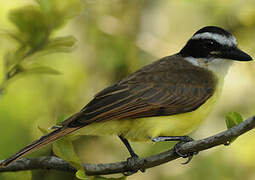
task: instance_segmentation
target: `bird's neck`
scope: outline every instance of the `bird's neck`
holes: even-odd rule
[[[219,78],[224,78],[226,75],[229,69],[232,64],[232,62],[231,60],[223,59],[217,59],[206,61],[203,59],[196,58],[190,57],[185,57],[184,59],[194,65],[199,67],[204,68],[211,71]]]

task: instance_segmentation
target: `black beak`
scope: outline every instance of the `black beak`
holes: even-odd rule
[[[246,53],[237,48],[233,48],[227,51],[225,51],[218,55],[221,57],[221,58],[234,60],[241,61],[250,61],[252,60],[251,56],[250,56]]]

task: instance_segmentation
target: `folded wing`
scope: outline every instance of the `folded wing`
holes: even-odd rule
[[[215,88],[216,80],[212,74],[212,73],[201,68],[193,66],[184,60],[176,58],[170,60],[168,56],[156,62],[147,66],[132,74],[122,81],[111,86],[98,93],[91,102],[86,105],[81,112],[82,118],[78,118],[78,122],[73,122],[73,125],[88,124],[95,122],[104,121],[114,119],[138,118],[142,117],[163,116],[189,112],[195,110],[205,102],[209,98],[213,95]]]

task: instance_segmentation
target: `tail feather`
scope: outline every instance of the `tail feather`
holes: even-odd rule
[[[50,143],[64,136],[65,135],[77,130],[79,127],[70,128],[70,127],[65,126],[60,128],[59,128],[48,134],[35,141],[28,145],[12,156],[0,163],[0,167],[5,167],[9,165],[11,163],[24,156],[25,155],[30,153],[44,146],[45,145]]]

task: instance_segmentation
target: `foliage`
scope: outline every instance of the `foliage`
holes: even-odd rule
[[[31,5],[19,8],[12,10],[9,14],[9,20],[15,25],[17,30],[15,32],[7,31],[6,33],[13,39],[17,42],[17,46],[16,50],[7,52],[4,59],[4,79],[0,87],[0,91],[4,90],[9,81],[18,75],[20,76],[26,74],[37,74],[41,73],[46,74],[59,74],[59,72],[51,67],[43,66],[36,66],[30,63],[36,58],[33,57],[39,54],[41,55],[59,52],[67,52],[71,50],[76,41],[74,37],[72,36],[54,37],[53,33],[58,29],[64,25],[70,18],[76,15],[81,9],[81,5],[79,0],[66,1],[54,0],[38,0],[38,5]],[[30,64],[28,66],[28,61]]]
[[[229,129],[241,123],[242,121],[243,123],[243,119],[242,117],[239,113],[235,112],[230,112],[225,115],[225,120],[227,128]],[[234,139],[230,142],[229,143],[229,144],[233,142],[236,138]]]
[[[243,123],[243,119],[242,117],[239,113],[235,112],[231,112],[227,113],[225,117],[226,119],[226,125],[228,129],[229,129],[241,123],[242,121]]]

